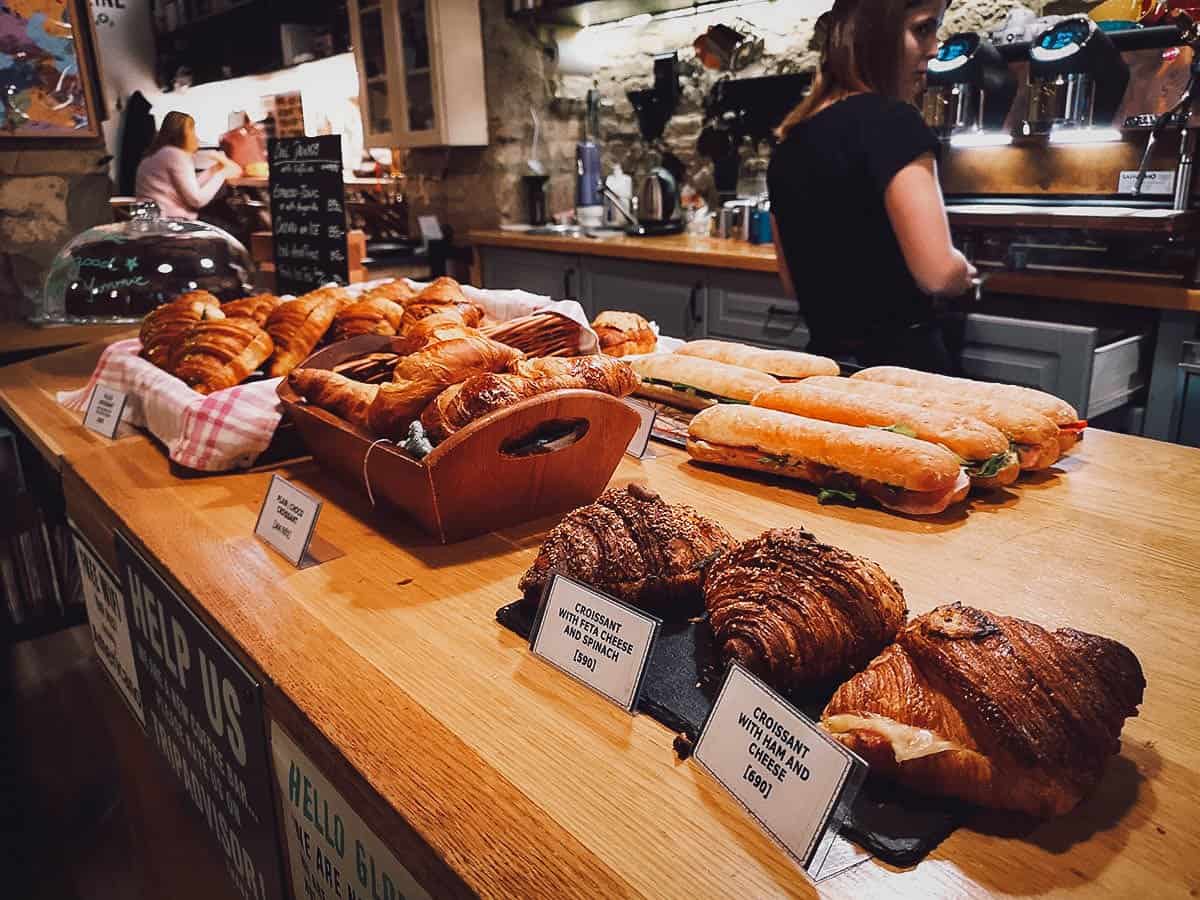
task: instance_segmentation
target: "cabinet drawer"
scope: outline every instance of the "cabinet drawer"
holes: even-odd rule
[[[708,278],[708,333],[714,337],[723,337],[759,344],[799,350],[807,346],[810,335],[803,316],[798,311],[796,301],[786,295],[778,276],[770,274],[731,272],[713,270]]]
[[[661,334],[686,339],[703,337],[705,333],[704,314],[707,302],[703,271],[678,266],[605,259],[588,257],[583,260],[583,292],[589,298],[593,313],[609,309],[633,311],[658,324]]]
[[[579,295],[581,287],[579,258],[573,255],[480,246],[478,250],[481,257],[483,287],[500,290],[519,289],[557,299],[577,299],[588,309],[587,305]]]
[[[1075,406],[1082,416],[1095,416],[1123,405],[1143,386],[1140,376],[1142,351],[1145,345],[1144,336],[1116,336],[1091,326],[978,314],[967,315],[961,364],[967,377],[1028,386],[1052,393]]]

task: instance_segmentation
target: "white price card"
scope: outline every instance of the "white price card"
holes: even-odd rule
[[[836,836],[837,828],[866,775],[866,764],[741,666],[733,664],[695,746],[694,756],[812,876],[819,872]]]
[[[662,621],[561,575],[553,575],[549,583],[531,637],[531,651],[629,711],[633,710],[639,693],[649,655]]]
[[[628,445],[625,452],[629,455],[639,459],[646,458],[653,427],[657,417],[657,411],[645,404],[625,397],[623,402],[640,416],[640,425]]]
[[[276,473],[272,478],[255,527],[255,534],[275,549],[295,566],[299,567],[313,535],[322,506],[322,502],[296,487]]]
[[[110,439],[114,439],[128,399],[126,394],[98,383],[92,393],[82,422],[86,427]]]

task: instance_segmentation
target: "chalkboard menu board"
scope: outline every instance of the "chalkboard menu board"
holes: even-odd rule
[[[124,601],[147,736],[179,781],[222,852],[229,878],[243,900],[284,900],[281,871],[261,687],[119,531],[115,543],[124,589]]]
[[[273,139],[269,142],[271,207],[277,294],[301,294],[331,282],[345,284],[349,280],[341,141],[338,135]]]

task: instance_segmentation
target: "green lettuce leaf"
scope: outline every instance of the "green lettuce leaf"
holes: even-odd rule
[[[983,478],[989,478],[993,477],[1010,464],[1014,453],[1010,450],[993,455],[987,459],[969,464],[965,467],[968,475]]]
[[[917,435],[916,431],[911,427],[902,423],[898,423],[890,426],[867,426],[876,430],[891,432],[915,439]]]
[[[823,505],[838,502],[844,502],[852,504],[857,503],[857,494],[853,491],[846,491],[826,488],[821,490],[818,494],[818,502]]]

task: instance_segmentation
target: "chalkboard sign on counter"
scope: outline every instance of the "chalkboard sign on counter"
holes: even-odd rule
[[[222,852],[228,875],[242,900],[283,900],[284,896],[261,687],[119,530],[115,536],[133,655],[147,735],[179,781]]]
[[[277,293],[302,294],[331,282],[348,283],[349,279],[341,140],[337,135],[314,137],[272,139],[269,143],[271,208]]]

